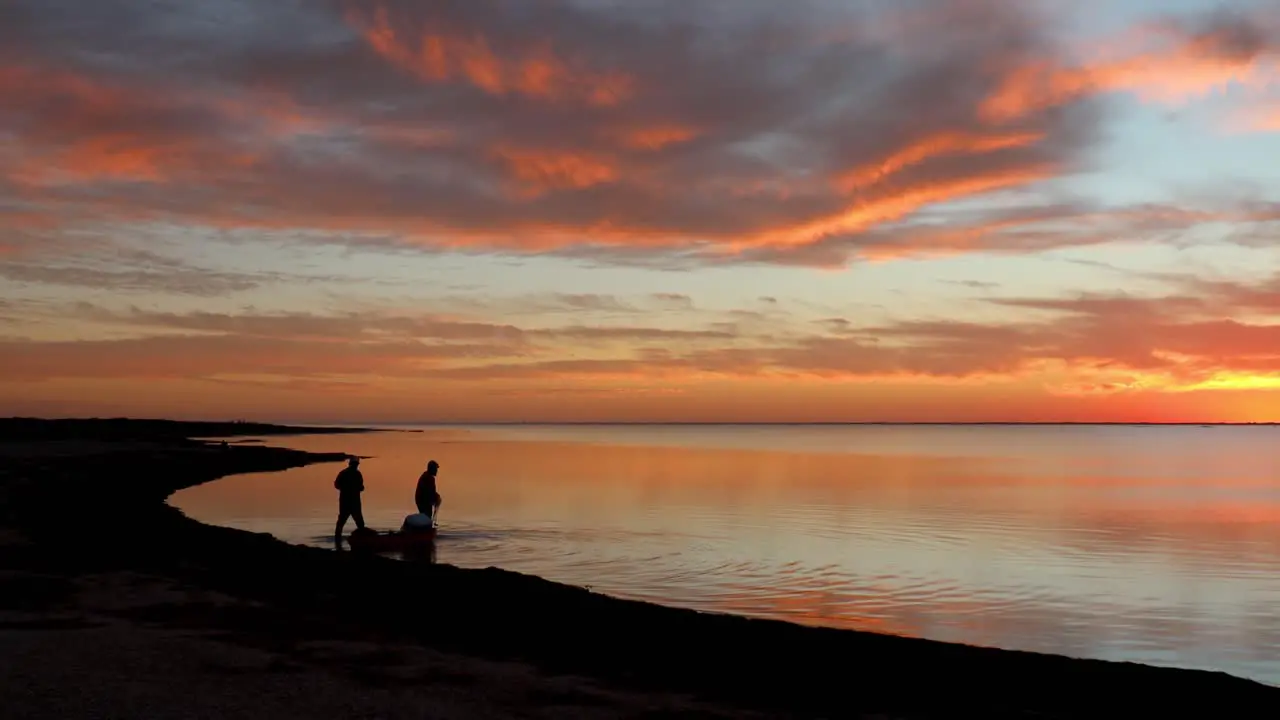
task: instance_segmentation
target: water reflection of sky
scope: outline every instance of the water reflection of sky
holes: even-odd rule
[[[1273,611],[1280,601],[1280,458],[1273,428],[827,428],[786,428],[458,428],[425,432],[286,438],[275,442],[303,448],[346,450],[366,455],[366,516],[374,526],[393,527],[411,510],[412,485],[430,457],[440,461],[444,505],[438,560],[466,566],[498,565],[619,595],[693,607],[1023,649],[1219,669],[1280,683],[1280,625]],[[173,502],[196,517],[313,544],[331,532],[335,501],[331,484],[336,464],[267,475],[230,478],[183,492]]]

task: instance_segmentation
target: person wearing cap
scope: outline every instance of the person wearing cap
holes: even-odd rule
[[[361,494],[364,490],[363,476],[359,469],[359,458],[350,457],[348,466],[339,472],[334,482],[334,486],[339,492],[339,512],[335,532],[335,538],[341,540],[342,532],[348,517],[354,518],[358,530],[364,529],[365,524],[362,512]]]

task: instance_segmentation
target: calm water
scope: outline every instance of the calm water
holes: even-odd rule
[[[422,432],[278,438],[266,442],[311,450],[337,450],[372,456],[363,462],[366,518],[372,526],[392,530],[411,511],[413,486],[428,459],[438,459],[443,505],[436,561],[471,567],[499,566],[620,596],[701,609],[1076,656],[1220,670],[1280,685],[1280,427],[655,426],[430,428]],[[237,476],[181,492],[171,501],[197,520],[275,534],[286,541],[330,547],[336,504],[332,480],[340,465],[326,464],[274,474]]]

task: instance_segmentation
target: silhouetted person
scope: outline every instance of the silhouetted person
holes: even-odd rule
[[[353,457],[348,460],[350,465],[339,472],[334,482],[334,486],[339,492],[339,512],[335,532],[335,539],[341,539],[343,528],[349,516],[354,519],[358,530],[366,526],[362,515],[361,494],[364,489],[363,477],[358,468],[360,459]]]
[[[415,503],[419,512],[428,516],[434,520],[435,512],[441,503],[441,498],[437,488],[436,476],[440,465],[432,459],[428,464],[426,471],[422,474],[418,480],[415,492]]]

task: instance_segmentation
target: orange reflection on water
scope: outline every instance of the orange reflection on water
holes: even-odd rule
[[[430,459],[439,461],[442,508],[438,561],[468,566],[493,565],[628,597],[702,609],[1004,647],[1206,667],[1234,667],[1257,678],[1269,674],[1268,648],[1280,643],[1280,623],[1268,619],[1280,592],[1280,522],[1280,486],[1237,454],[1223,461],[1224,475],[1211,475],[1216,444],[1177,468],[1155,444],[1147,457],[1081,452],[1078,437],[1038,458],[853,453],[707,447],[652,446],[513,439],[485,431],[432,430],[273,440],[300,449],[351,452],[365,456],[365,516],[373,527],[392,529],[411,511],[414,483]],[[341,464],[326,464],[266,475],[233,477],[182,492],[173,501],[196,519],[273,533],[289,541],[319,544],[331,530],[337,504],[332,481]]]
[[[367,488],[364,498],[366,513],[412,512],[413,486],[431,458],[441,463],[439,483],[449,513],[459,516],[501,509],[521,515],[551,515],[600,524],[615,516],[634,514],[637,509],[657,505],[729,508],[748,513],[769,513],[798,502],[838,507],[873,500],[878,504],[914,505],[922,492],[939,499],[957,485],[969,487],[1003,482],[996,463],[969,458],[816,454],[762,450],[604,445],[567,442],[488,440],[464,432],[432,431],[417,433],[376,433],[353,436],[303,436],[278,442],[304,450],[353,452],[364,457],[361,466]],[[247,510],[270,516],[296,515],[336,503],[331,481],[342,465],[325,463],[282,473],[229,478],[188,491],[183,501],[213,515],[234,514]]]

